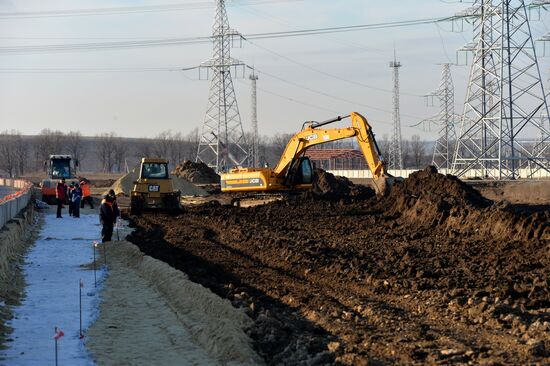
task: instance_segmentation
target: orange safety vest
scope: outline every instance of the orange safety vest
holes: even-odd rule
[[[82,195],[83,197],[87,197],[90,196],[90,188],[88,184],[84,181],[83,180],[80,184],[80,186],[82,190]]]

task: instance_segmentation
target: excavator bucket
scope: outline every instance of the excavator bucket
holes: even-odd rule
[[[391,191],[391,189],[396,180],[396,178],[388,174],[387,174],[377,178],[373,178],[372,183],[372,187],[375,191],[378,197],[379,196],[387,196]]]

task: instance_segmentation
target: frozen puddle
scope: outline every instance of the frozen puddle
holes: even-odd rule
[[[83,269],[80,265],[92,263],[93,257],[93,241],[98,239],[100,232],[97,214],[81,214],[80,218],[73,218],[67,215],[62,219],[56,219],[54,209],[45,215],[44,222],[39,237],[27,256],[23,270],[26,282],[25,296],[21,306],[14,308],[14,318],[9,324],[14,330],[10,337],[13,341],[8,344],[8,349],[0,351],[0,365],[35,365],[54,364],[55,357],[54,340],[54,327],[59,326],[66,335],[59,340],[59,365],[94,365],[93,360],[84,347],[83,340],[79,339],[79,281],[83,281],[84,287],[82,291],[83,330],[87,329],[93,320],[99,300],[95,294],[94,283],[94,274],[92,270]]]

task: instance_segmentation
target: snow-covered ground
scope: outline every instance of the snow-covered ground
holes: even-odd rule
[[[0,365],[54,365],[54,327],[59,326],[66,335],[59,340],[59,365],[94,365],[84,346],[85,339],[79,339],[79,281],[83,281],[84,287],[82,291],[83,328],[87,329],[96,315],[99,301],[94,284],[94,272],[81,266],[93,262],[93,241],[100,238],[100,228],[97,215],[94,211],[82,212],[80,218],[71,218],[65,210],[63,219],[55,219],[55,209],[50,209],[46,215],[39,237],[27,256],[24,268],[24,274],[27,286],[22,304],[14,309],[14,318],[9,324],[14,330],[10,337],[13,341],[8,344],[8,350],[0,350]],[[97,272],[99,280],[102,272]]]

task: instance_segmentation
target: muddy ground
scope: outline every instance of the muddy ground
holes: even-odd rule
[[[532,210],[505,203],[493,203],[454,177],[444,176],[427,169],[412,176],[396,187],[388,197],[381,199],[368,195],[351,198],[319,199],[309,193],[262,206],[239,208],[211,203],[189,208],[177,217],[154,213],[132,218],[137,230],[128,238],[145,252],[187,273],[192,280],[202,284],[246,311],[255,321],[249,332],[257,352],[270,364],[490,364],[550,364],[550,208]]]

